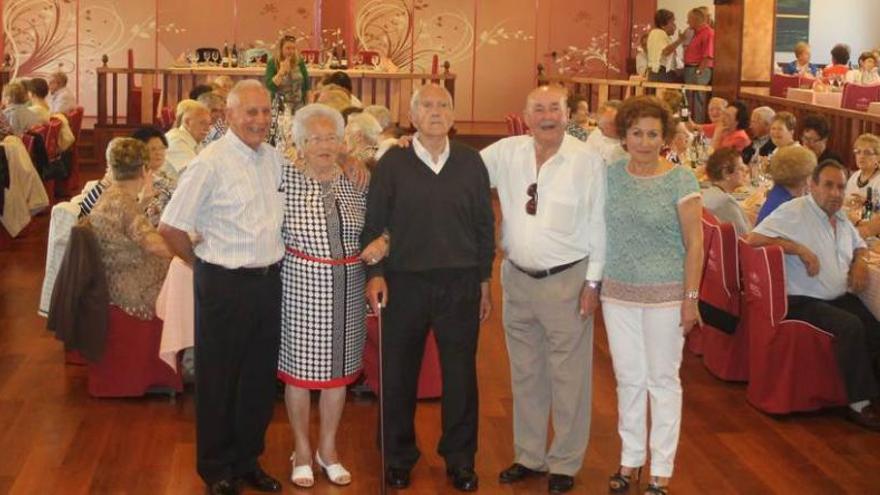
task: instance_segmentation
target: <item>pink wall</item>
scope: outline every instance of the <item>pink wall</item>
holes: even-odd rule
[[[403,70],[428,71],[434,54],[438,54],[441,63],[447,59],[456,75],[456,115],[460,121],[501,121],[506,113],[520,111],[524,97],[533,84],[539,62],[551,72],[614,78],[624,76],[631,48],[632,26],[643,29],[656,7],[656,0],[267,0],[256,2],[233,0],[0,0],[7,39],[0,48],[15,54],[19,76],[45,75],[61,67],[69,77],[89,115],[95,112],[95,72],[104,53],[110,56],[109,66],[125,66],[127,49],[133,48],[137,67],[166,67],[188,50],[204,46],[222,47],[224,40],[244,46],[273,46],[282,31],[299,34],[301,48],[319,46],[319,36],[328,42],[337,27],[350,49],[355,44],[380,51]]]

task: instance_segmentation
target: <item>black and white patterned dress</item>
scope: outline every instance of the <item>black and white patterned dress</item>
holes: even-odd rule
[[[331,183],[323,183],[308,177],[291,164],[284,169],[283,183],[285,208],[282,235],[287,250],[282,267],[283,292],[281,342],[278,365],[278,377],[285,382],[301,388],[320,389],[343,386],[356,380],[361,372],[366,331],[365,272],[362,263],[356,260],[360,250],[359,237],[363,228],[367,196],[342,175]],[[328,264],[326,260],[340,260],[352,258],[347,264]],[[320,259],[316,261],[302,256]]]

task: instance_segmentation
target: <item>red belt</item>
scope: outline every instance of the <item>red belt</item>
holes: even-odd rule
[[[310,261],[330,265],[349,265],[362,262],[361,261],[359,254],[344,258],[321,258],[312,256],[304,252],[294,249],[290,247],[286,247],[286,251],[296,257]]]

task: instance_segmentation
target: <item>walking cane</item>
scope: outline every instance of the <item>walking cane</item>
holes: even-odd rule
[[[378,311],[376,312],[377,322],[378,358],[378,392],[379,414],[379,435],[380,463],[381,473],[379,481],[380,485],[380,495],[386,495],[387,489],[385,479],[386,466],[385,465],[385,450],[384,433],[385,429],[384,418],[384,380],[383,369],[384,365],[383,354],[382,313],[382,301],[380,298],[378,306]]]

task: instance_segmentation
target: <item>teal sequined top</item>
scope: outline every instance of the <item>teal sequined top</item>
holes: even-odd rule
[[[601,299],[619,303],[652,306],[664,306],[679,303],[683,298],[684,263],[685,249],[677,207],[683,199],[700,194],[699,184],[692,172],[681,166],[676,166],[664,173],[653,177],[636,177],[627,172],[628,160],[620,160],[608,168],[606,204],[607,250]]]

